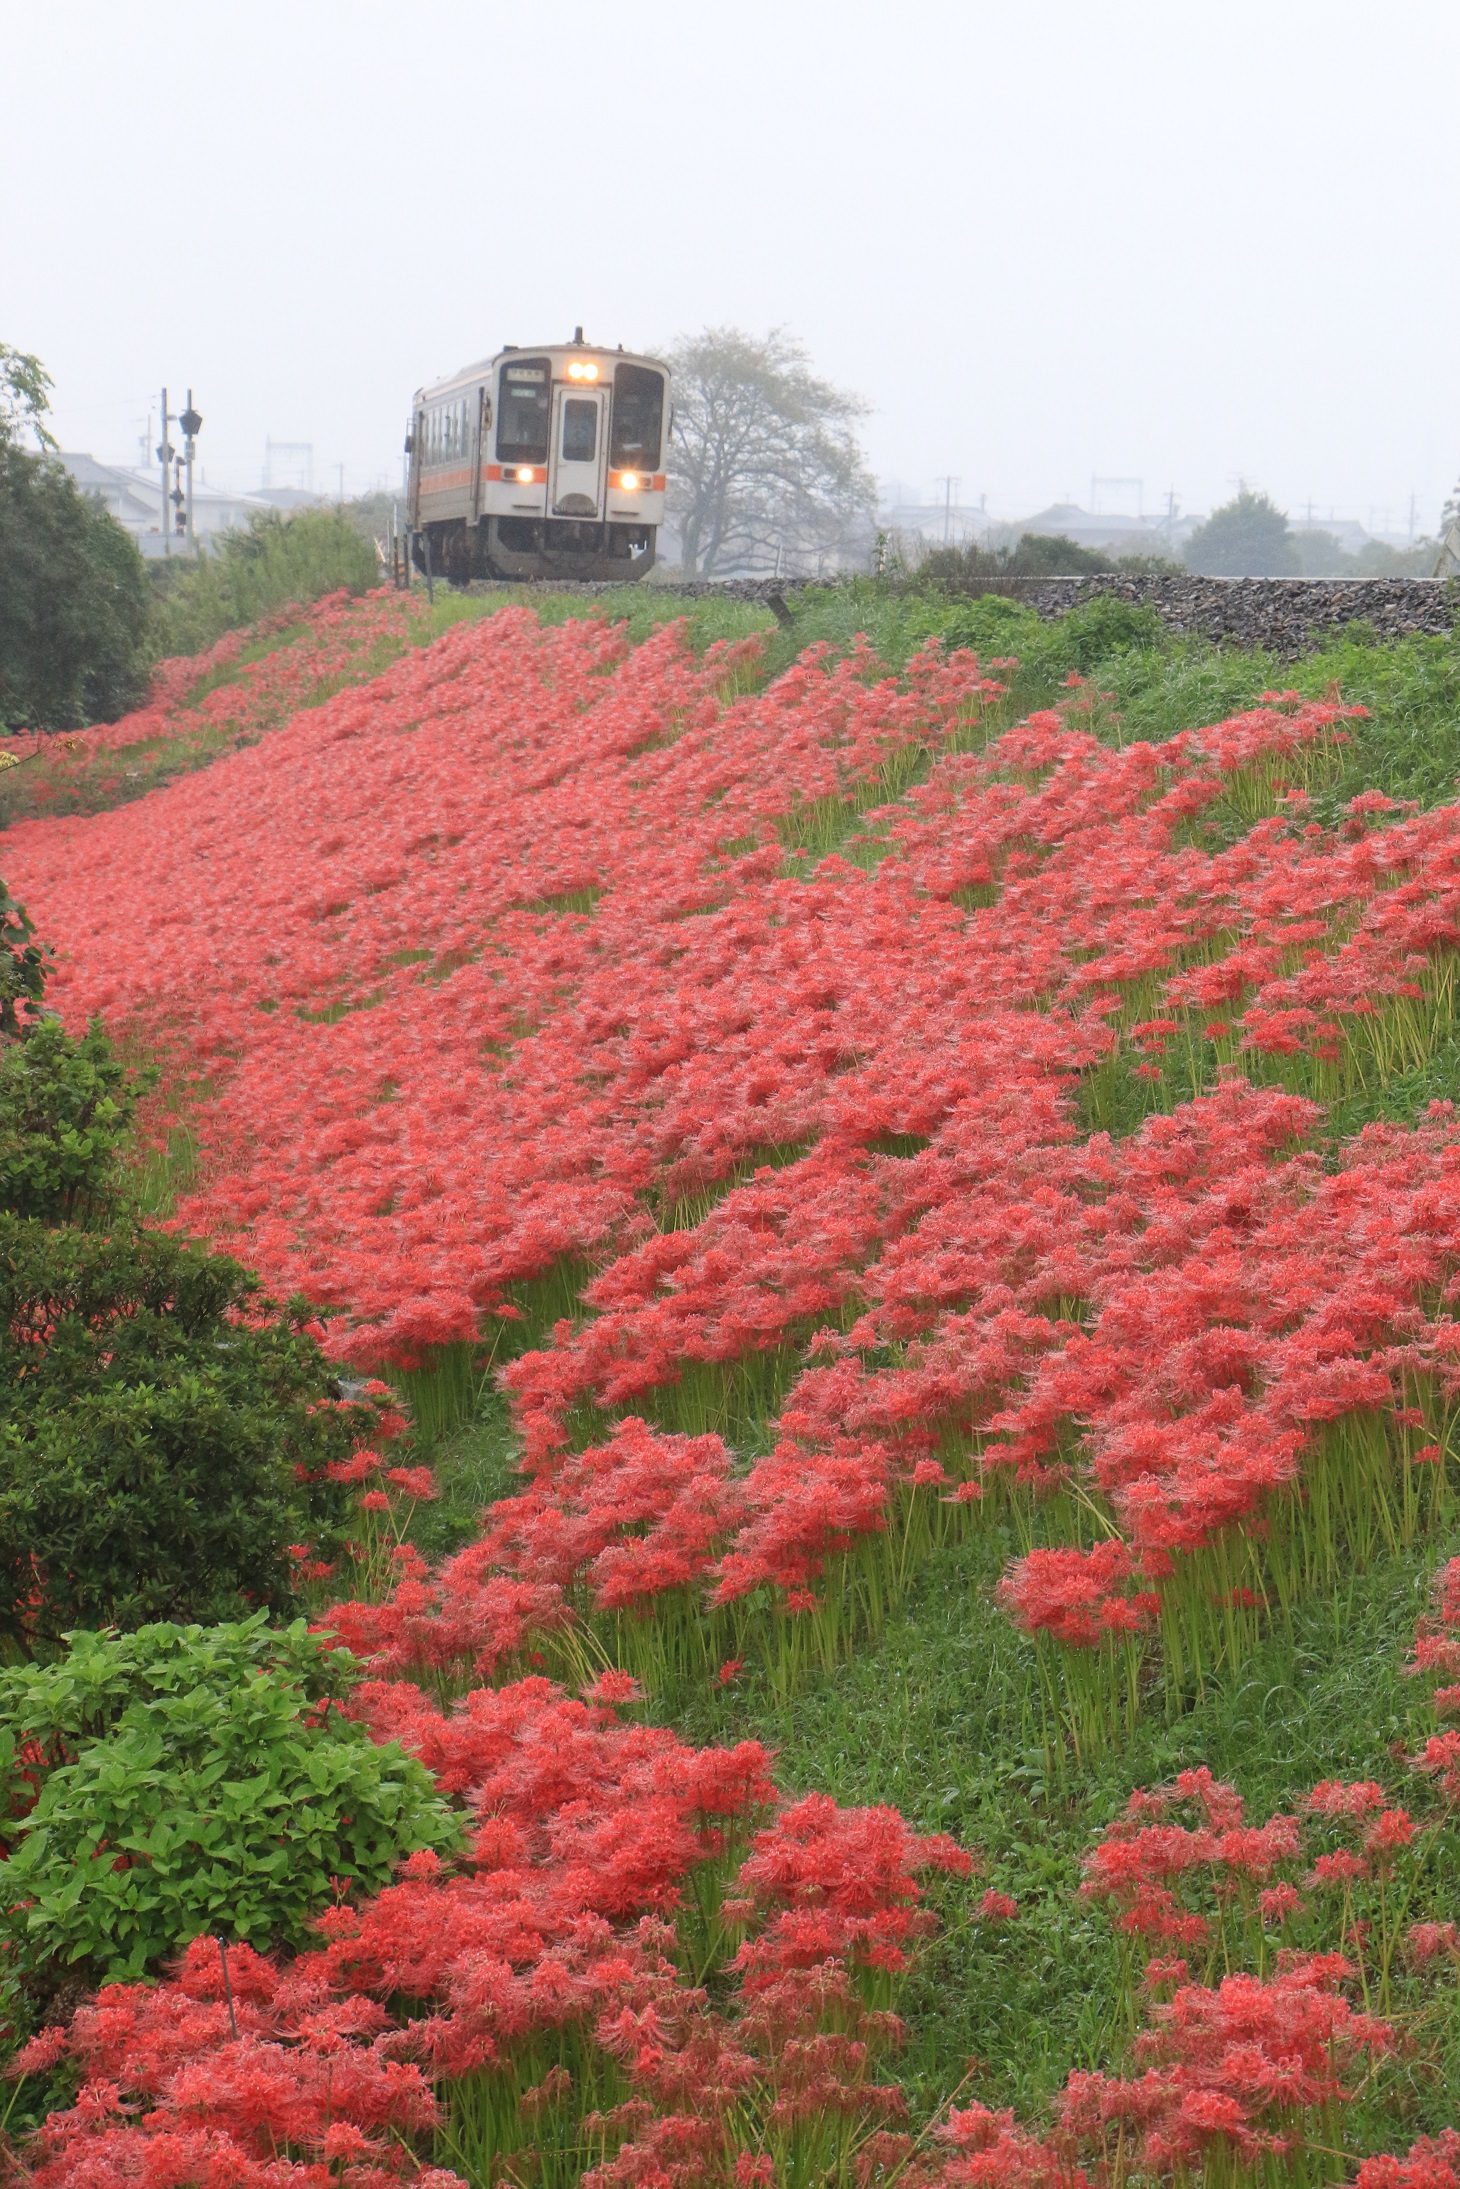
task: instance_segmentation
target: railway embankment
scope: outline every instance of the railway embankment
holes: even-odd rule
[[[1006,594],[1049,620],[1063,615],[1100,595],[1151,606],[1172,632],[1294,655],[1358,622],[1369,626],[1380,639],[1451,633],[1460,621],[1460,583],[1435,579],[1391,578],[1290,579],[1286,578],[1220,578],[1171,573],[1109,573],[1086,577],[1011,578],[986,582],[979,590]]]
[[[1010,577],[978,580],[971,593],[1004,595],[1051,621],[1102,595],[1152,607],[1171,632],[1293,657],[1358,623],[1382,640],[1451,633],[1460,623],[1460,581],[1412,578],[1287,579],[1202,577],[1183,573],[1110,573],[1079,577]],[[663,571],[650,582],[686,599],[725,598],[764,602],[787,622],[807,586],[787,577],[682,581]],[[606,584],[553,581],[550,590],[587,594],[615,590]],[[506,589],[488,580],[467,588],[475,594]]]

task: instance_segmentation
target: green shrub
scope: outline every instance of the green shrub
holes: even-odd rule
[[[1086,675],[1099,664],[1126,653],[1164,648],[1168,638],[1156,608],[1101,594],[1090,599],[1056,621],[1040,627],[1020,657],[1030,671],[1054,679],[1072,672]]]
[[[1042,626],[1035,612],[1005,595],[986,594],[944,607],[938,618],[938,632],[948,647],[968,648],[983,658],[1013,656],[1023,657],[1030,644],[1038,644]]]
[[[294,1608],[287,1546],[305,1540],[328,1557],[346,1515],[346,1492],[323,1474],[372,1425],[369,1410],[334,1408],[329,1367],[295,1311],[274,1310],[240,1264],[165,1235],[126,1227],[106,1235],[0,1215],[0,1647],[28,1654],[52,1647],[68,1626],[133,1627],[158,1618],[217,1619],[237,1614],[241,1598],[282,1612]]]
[[[155,603],[154,630],[157,653],[168,656],[201,651],[225,633],[293,603],[305,604],[343,588],[358,593],[379,582],[379,566],[374,546],[340,510],[310,507],[286,516],[274,511],[254,515],[246,529],[224,535],[216,549],[197,558],[173,558],[170,567],[154,566]]]
[[[10,1844],[1,1927],[21,1977],[51,1981],[71,1963],[96,1981],[138,1980],[205,1932],[247,1942],[258,1950],[304,1944],[311,1921],[345,1890],[364,1896],[388,1884],[396,1861],[421,1846],[446,1851],[461,1844],[460,1829],[423,1766],[394,1744],[380,1746],[328,1701],[352,1668],[298,1624],[282,1634],[270,1632],[262,1617],[212,1630],[158,1624],[127,1637],[75,1633],[70,1654],[57,1665],[0,1673],[0,1770],[9,1752],[9,1809],[23,1805],[37,1777],[40,1791],[30,1812],[0,1825]],[[41,1760],[15,1768],[18,1751]]]
[[[115,1056],[98,1020],[79,1040],[69,1037],[58,1019],[47,1017],[32,1023],[20,1039],[0,1042],[0,1210],[57,1224],[100,1213],[112,1202],[118,1148],[129,1130],[137,1094],[137,1083]]]
[[[140,702],[146,692],[151,602],[145,566],[133,540],[96,501],[82,495],[67,470],[45,455],[32,454],[0,436],[0,729],[64,730],[115,718]]]
[[[49,967],[50,949],[34,941],[34,926],[23,907],[12,899],[6,886],[0,880],[0,1036],[15,1036],[22,1030],[43,998]]]
[[[971,542],[934,548],[917,567],[912,580],[918,586],[933,585],[954,594],[978,594],[988,583],[1006,579],[1066,576],[1085,577],[1119,572],[1179,574],[1183,566],[1157,554],[1117,554],[1081,545],[1067,536],[1025,533],[1015,546],[987,547]]]

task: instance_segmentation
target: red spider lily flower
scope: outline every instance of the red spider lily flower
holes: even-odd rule
[[[1314,1814],[1331,1818],[1361,1818],[1382,1807],[1386,1799],[1384,1789],[1375,1781],[1324,1781],[1315,1785],[1304,1801],[1304,1807]]]
[[[1405,1944],[1407,1955],[1416,1966],[1424,1966],[1441,1955],[1460,1956],[1460,1932],[1453,1921],[1443,1922],[1423,1922],[1412,1925],[1405,1934]]]
[[[623,1671],[607,1669],[581,1691],[586,1700],[614,1707],[636,1704],[643,1700],[643,1690],[637,1679]]]
[[[979,1905],[979,1916],[983,1921],[1002,1922],[1016,1919],[1020,1913],[1017,1901],[1009,1895],[990,1888],[983,1895]]]
[[[1355,2176],[1355,2189],[1455,2189],[1460,2180],[1460,2132],[1446,2128],[1436,2138],[1420,2137],[1404,2158],[1384,2154],[1372,2156],[1362,2161]]]
[[[1318,1857],[1313,1866],[1312,1881],[1315,1885],[1341,1885],[1346,1887],[1358,1880],[1370,1876],[1370,1865],[1366,1859],[1347,1850],[1338,1850]]]
[[[387,1468],[384,1478],[402,1492],[414,1499],[429,1501],[439,1496],[439,1489],[433,1470],[428,1466],[400,1467]]]

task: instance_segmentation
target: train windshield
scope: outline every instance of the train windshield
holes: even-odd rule
[[[500,372],[497,441],[497,459],[508,464],[545,464],[548,452],[551,394],[551,367],[548,358],[515,359],[503,365]]]
[[[596,454],[598,405],[595,400],[576,398],[564,402],[561,453],[564,462],[592,462]]]
[[[645,367],[621,362],[615,369],[610,463],[614,470],[630,469],[654,472],[659,467],[663,426],[664,379],[661,373]]]

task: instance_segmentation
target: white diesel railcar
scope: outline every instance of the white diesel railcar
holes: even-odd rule
[[[637,579],[653,567],[665,496],[665,444],[670,425],[669,368],[655,359],[585,344],[580,327],[571,344],[528,349],[511,347],[415,394],[406,447],[410,458],[408,505],[417,567],[461,584],[473,577]]]

